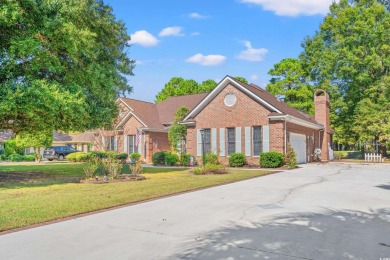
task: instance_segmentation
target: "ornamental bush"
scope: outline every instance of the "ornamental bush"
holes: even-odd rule
[[[297,161],[296,154],[293,148],[289,145],[288,144],[288,148],[287,153],[284,158],[284,164],[291,168],[296,168],[297,166]]]
[[[170,154],[166,151],[162,151],[155,153],[152,157],[152,161],[153,165],[165,165],[165,158],[167,154]]]
[[[166,154],[165,159],[165,165],[171,166],[176,165],[176,164],[179,160],[179,158],[177,154],[168,153],[170,154]]]
[[[218,155],[209,153],[205,154],[205,160],[206,162],[204,163],[208,164],[206,163],[215,164],[220,164],[219,162]]]
[[[25,161],[35,161],[35,155],[33,154],[30,154],[22,156],[22,160]]]
[[[242,153],[234,153],[230,155],[229,160],[229,166],[232,167],[243,167],[246,163],[246,159],[244,154]]]
[[[18,154],[12,154],[7,158],[12,162],[18,162],[22,161],[23,157],[22,155]]]
[[[180,158],[180,165],[183,166],[189,166],[190,164],[190,160],[191,154],[182,154]]]
[[[116,156],[116,160],[117,158],[120,162],[121,163],[125,163],[125,162],[129,156],[127,153],[118,153]]]
[[[79,162],[87,160],[86,159],[86,155],[87,157],[86,153],[82,152],[75,152],[73,153],[72,153],[66,156],[66,158],[68,161],[75,162]]]
[[[283,154],[279,152],[262,152],[260,155],[260,163],[261,167],[268,168],[276,168],[282,166],[283,162]]]

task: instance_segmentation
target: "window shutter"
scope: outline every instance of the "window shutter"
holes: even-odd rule
[[[141,133],[139,136],[138,152],[142,157],[142,153],[143,149],[142,150],[143,144],[143,136]]]
[[[124,153],[128,153],[128,137],[127,135],[123,135],[123,151]]]
[[[267,125],[262,127],[263,129],[263,152],[268,152],[270,151],[269,136],[269,125]]]
[[[200,129],[197,129],[197,156],[202,156],[202,139]]]
[[[251,128],[252,127],[245,127],[245,155],[247,156],[251,156],[251,134],[250,136],[251,130],[250,132]]]
[[[213,154],[217,154],[217,130],[216,128],[212,128],[211,131],[211,138],[212,142],[211,145],[211,149]]]
[[[114,151],[118,151],[117,147],[118,148],[117,146],[118,140],[117,136],[114,136]]]
[[[219,149],[220,147],[220,156],[225,156],[225,128],[220,128],[219,130],[220,144]]]
[[[236,152],[239,153],[241,152],[241,127],[236,127]]]
[[[101,150],[106,150],[105,145],[105,139],[103,135],[102,138],[102,145]]]

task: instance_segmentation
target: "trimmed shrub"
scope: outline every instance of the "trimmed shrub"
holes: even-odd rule
[[[288,167],[293,168],[297,167],[297,163],[296,154],[293,148],[289,145],[288,144],[288,148],[287,153],[284,158],[284,162]]]
[[[24,148],[18,146],[15,140],[16,139],[9,139],[11,140],[7,140],[4,145],[4,153],[8,156],[15,154],[24,155]]]
[[[35,155],[33,154],[30,154],[22,156],[22,160],[25,161],[35,161]]]
[[[125,163],[125,162],[129,156],[127,153],[118,153],[116,156],[116,157],[120,162],[121,163]]]
[[[73,162],[77,162],[86,161],[87,157],[87,154],[83,152],[75,152],[73,153],[72,153],[66,156],[66,159],[69,161]]]
[[[165,158],[167,154],[170,154],[166,151],[162,151],[155,153],[152,157],[152,161],[153,165],[165,165]]]
[[[282,166],[283,162],[283,154],[279,152],[264,152],[260,154],[260,163],[261,167],[268,168],[276,168]]]
[[[19,154],[12,154],[7,158],[11,161],[14,162],[18,162],[22,161],[23,158],[24,157]]]
[[[334,159],[336,160],[340,160],[344,158],[348,158],[348,154],[349,156],[348,152],[342,151],[335,151],[334,154]]]
[[[105,151],[99,151],[97,152],[91,152],[91,156],[92,155],[100,159],[107,158],[108,156],[107,152]]]
[[[180,165],[183,166],[189,166],[190,164],[190,160],[191,154],[182,154],[180,158]]]
[[[229,160],[229,166],[232,167],[243,167],[246,163],[246,159],[244,154],[242,153],[234,153],[230,155]]]
[[[5,154],[1,154],[0,157],[0,159],[4,161],[8,159],[7,155]]]
[[[170,153],[165,156],[165,165],[171,166],[176,165],[176,164],[179,160],[179,158],[177,154],[174,154]]]
[[[132,162],[136,162],[140,160],[141,156],[141,154],[136,152],[130,154],[130,158]]]
[[[208,164],[206,163],[215,164],[220,164],[218,159],[218,155],[209,153],[205,154],[205,160],[206,162],[204,163]]]

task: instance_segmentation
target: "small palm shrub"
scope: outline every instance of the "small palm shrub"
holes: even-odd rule
[[[260,165],[265,168],[276,168],[282,166],[283,162],[283,154],[279,152],[264,152],[260,154]]]
[[[242,153],[234,153],[230,155],[229,160],[229,166],[232,167],[243,167],[246,163],[246,159],[244,154]]]

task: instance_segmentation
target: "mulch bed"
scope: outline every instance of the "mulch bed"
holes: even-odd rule
[[[109,183],[128,182],[144,180],[146,179],[146,177],[142,175],[134,176],[127,174],[123,174],[118,177],[119,178],[114,179],[110,179],[104,180],[104,179],[100,177],[98,180],[94,179],[90,179],[80,180],[80,183],[87,184],[105,184]]]

